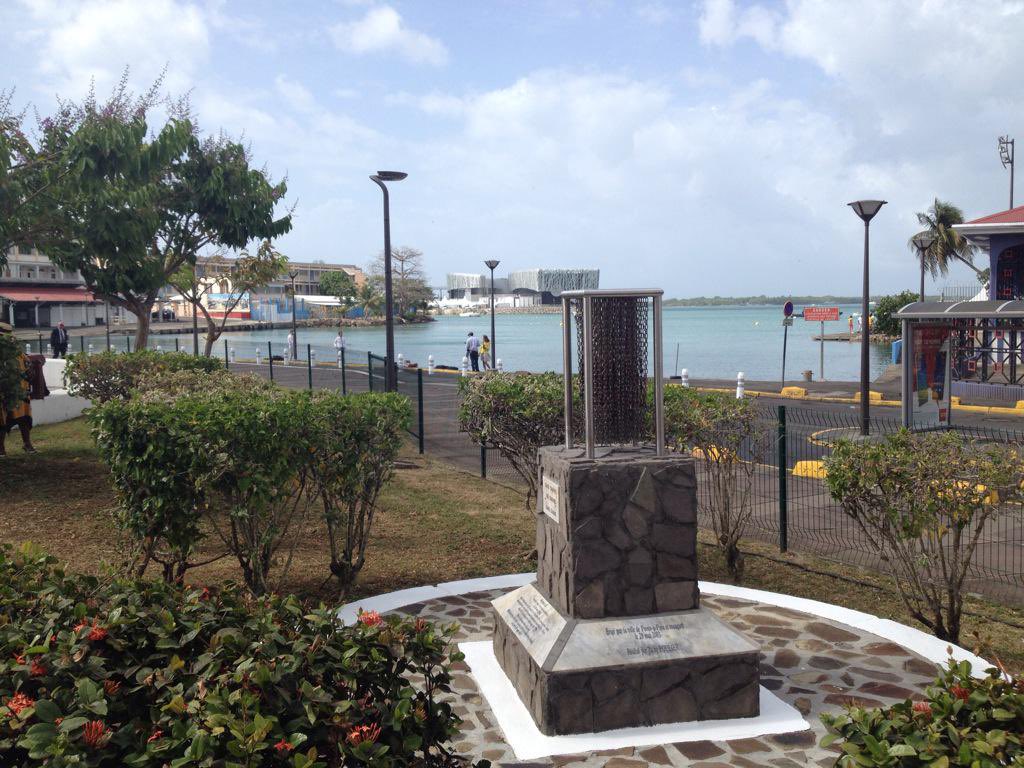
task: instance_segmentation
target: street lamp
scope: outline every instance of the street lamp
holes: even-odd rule
[[[497,359],[496,350],[495,323],[495,307],[494,284],[494,271],[501,261],[494,259],[489,259],[484,262],[490,271],[490,303],[491,325],[491,365],[492,369],[496,369],[496,363]]]
[[[870,334],[869,311],[869,223],[887,201],[873,200],[854,201],[848,204],[864,222],[864,248],[862,314],[861,367],[860,395],[861,399],[861,434],[865,436],[869,434],[869,338]]]
[[[296,304],[296,297],[295,280],[299,273],[298,269],[288,273],[291,283],[292,305],[292,326],[293,348],[287,352],[292,355],[294,361],[297,357],[298,344],[297,339]]]
[[[369,177],[383,192],[384,246],[385,312],[386,343],[385,356],[385,391],[396,391],[397,387],[395,368],[392,277],[389,202],[389,195],[385,182],[396,182],[406,178],[407,174],[403,172],[391,171],[380,171]]]
[[[1007,136],[1001,136],[998,141],[999,152],[1001,162],[1004,168],[1009,167],[1010,171],[1010,199],[1009,208],[1012,209],[1014,204],[1013,200],[1014,196],[1014,165],[1015,141]]]
[[[912,237],[912,243],[917,251],[920,259],[920,301],[925,302],[925,256],[936,240],[935,236],[929,232],[922,232]]]

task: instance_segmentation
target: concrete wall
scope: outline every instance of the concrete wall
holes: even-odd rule
[[[92,405],[88,399],[69,395],[66,391],[64,377],[66,361],[62,359],[47,359],[44,369],[44,376],[51,394],[43,400],[32,401],[32,408],[33,424],[38,425],[63,422],[80,416],[86,408]]]

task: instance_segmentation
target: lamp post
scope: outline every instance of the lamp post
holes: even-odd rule
[[[490,271],[490,304],[491,326],[491,367],[495,370],[497,361],[496,348],[495,319],[494,275],[494,271],[501,261],[494,259],[489,259],[484,262]]]
[[[1010,171],[1010,187],[1009,208],[1012,209],[1014,204],[1014,168],[1015,140],[1006,136],[1001,136],[998,141],[999,152],[1001,161],[1004,168],[1008,167]]]
[[[389,200],[389,194],[385,182],[402,180],[407,177],[407,173],[394,171],[378,171],[377,174],[371,175],[370,179],[379,186],[383,194],[384,248],[385,310],[386,345],[385,354],[385,391],[395,391],[397,387],[395,369],[392,275]]]
[[[869,310],[869,223],[887,201],[873,200],[860,200],[848,204],[861,219],[864,223],[864,250],[863,273],[862,318],[861,351],[861,375],[860,388],[861,410],[861,434],[865,436],[869,434],[869,339],[870,335]]]
[[[920,263],[920,301],[925,302],[925,256],[935,241],[935,236],[928,232],[922,232],[912,237],[912,242],[919,255]]]
[[[293,349],[287,351],[293,358],[297,357],[298,344],[297,337],[296,306],[296,301],[295,280],[299,273],[297,269],[288,273],[291,283],[292,307],[292,327]]]

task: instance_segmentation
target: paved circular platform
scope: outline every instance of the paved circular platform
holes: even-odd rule
[[[825,732],[818,715],[839,710],[844,703],[855,701],[865,706],[884,705],[919,695],[935,678],[938,642],[910,628],[830,605],[722,586],[722,591],[765,596],[766,601],[703,593],[701,603],[762,647],[762,685],[803,714],[809,728],[799,732],[727,741],[694,741],[560,755],[521,761],[509,747],[486,700],[482,696],[466,664],[457,664],[453,680],[456,712],[464,721],[454,748],[473,760],[484,758],[504,766],[575,766],[619,768],[648,765],[666,765],[708,768],[723,766],[833,766],[838,751],[817,746]],[[490,640],[492,633],[491,600],[511,589],[511,585],[456,594],[461,586],[452,584],[382,596],[343,608],[342,618],[360,608],[390,610],[438,622],[459,624],[455,642]],[[773,604],[773,598],[807,607],[821,607],[813,613]],[[849,624],[875,624],[879,634]],[[822,614],[839,613],[846,621],[825,618]],[[955,649],[957,657],[972,657],[962,649]],[[403,595],[412,600],[402,605]],[[475,586],[468,581],[461,588]]]

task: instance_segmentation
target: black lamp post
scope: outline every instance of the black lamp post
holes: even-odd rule
[[[392,276],[389,200],[389,195],[385,182],[402,180],[407,177],[407,173],[394,171],[378,171],[376,175],[371,175],[370,179],[379,186],[383,194],[384,244],[385,313],[386,342],[385,359],[385,391],[396,391],[397,387],[395,367]]]
[[[919,255],[920,263],[920,301],[925,302],[925,258],[926,254],[936,240],[935,236],[928,232],[922,232],[912,237],[912,242]]]
[[[869,300],[869,223],[887,201],[871,200],[854,201],[848,204],[864,222],[864,252],[863,275],[862,318],[861,351],[861,376],[860,387],[861,409],[861,434],[865,436],[869,434],[869,345],[870,329],[868,304]]]
[[[492,369],[496,369],[497,356],[496,351],[495,320],[494,272],[495,268],[499,265],[500,261],[495,259],[491,259],[484,262],[490,271],[490,304],[491,326],[491,365]]]
[[[292,325],[293,347],[289,352],[297,359],[298,349],[296,311],[296,296],[295,281],[299,273],[297,269],[288,273],[291,283],[292,311]]]

